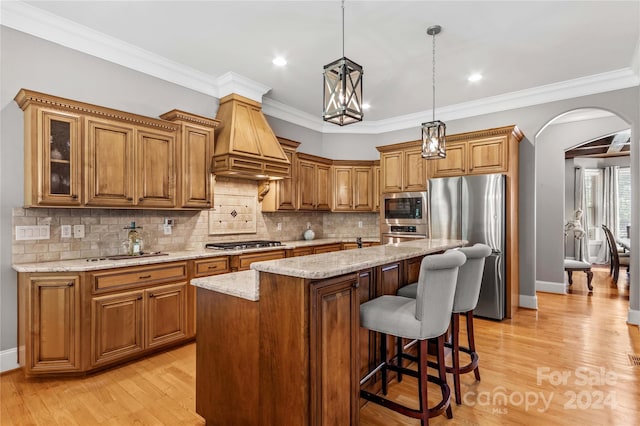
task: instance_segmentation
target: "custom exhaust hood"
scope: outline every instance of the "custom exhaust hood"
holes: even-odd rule
[[[215,175],[256,180],[279,179],[289,177],[291,165],[262,112],[260,103],[236,94],[231,94],[221,99],[216,119],[222,121],[223,125],[215,141],[215,147],[212,162],[212,168]]]

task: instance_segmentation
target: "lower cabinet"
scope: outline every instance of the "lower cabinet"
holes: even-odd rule
[[[194,334],[189,334],[188,320],[193,311],[189,304],[188,289],[189,276],[186,262],[168,262],[152,265],[127,267],[76,273],[19,273],[18,320],[18,359],[27,376],[83,373],[148,354],[155,350],[192,339]]]
[[[153,348],[184,339],[186,335],[186,298],[187,282],[177,284],[154,287],[139,291],[135,291],[112,295],[95,297],[92,300],[92,365],[96,366],[128,357],[149,348]]]
[[[81,340],[80,276],[71,274],[36,275],[19,276],[19,292],[18,296],[19,308],[18,329],[19,333],[18,352],[19,364],[24,367],[27,375],[43,373],[68,373],[80,371],[82,367],[80,346]]]

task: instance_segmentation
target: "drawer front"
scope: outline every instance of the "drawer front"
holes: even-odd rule
[[[187,266],[186,262],[164,264],[142,267],[131,267],[105,272],[101,272],[92,274],[92,280],[94,293],[97,293],[126,288],[132,288],[154,284],[174,282],[178,280],[185,280],[187,277]]]
[[[250,264],[254,262],[265,261],[270,260],[281,259],[285,258],[285,250],[277,250],[273,251],[258,253],[245,254],[237,256],[238,259],[237,268],[238,271],[246,270],[250,269]]]
[[[194,260],[194,277],[201,277],[225,273],[230,272],[230,265],[228,255],[223,257],[219,257],[212,259]]]
[[[342,243],[338,243],[334,244],[330,244],[318,246],[314,248],[314,254],[326,253],[331,252],[338,251],[342,250]]]
[[[289,257],[293,257],[310,255],[314,254],[314,249],[311,245],[310,247],[303,247],[297,248],[290,250],[291,254]]]

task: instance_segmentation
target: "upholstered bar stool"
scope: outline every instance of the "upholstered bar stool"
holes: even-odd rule
[[[452,373],[454,378],[454,387],[456,403],[461,405],[460,375],[473,371],[476,379],[480,381],[480,374],[478,364],[479,359],[475,347],[473,324],[473,311],[477,305],[483,276],[485,260],[491,253],[491,248],[483,244],[476,244],[471,247],[463,247],[457,250],[465,254],[467,261],[459,270],[451,320],[451,343],[445,344],[452,349],[452,367],[447,367],[447,372]],[[461,314],[465,316],[466,322],[468,346],[462,348],[459,344],[459,320]],[[408,297],[415,297],[417,290],[417,283],[400,288],[397,295]],[[472,359],[467,365],[460,366],[459,351],[467,353]]]
[[[360,326],[381,334],[380,345],[381,364],[363,380],[362,384],[375,375],[376,371],[381,371],[382,385],[382,394],[387,395],[387,369],[418,378],[418,389],[419,409],[413,409],[362,389],[360,393],[361,397],[407,416],[421,420],[421,425],[428,425],[428,418],[447,412],[447,417],[452,418],[450,403],[450,390],[446,382],[446,368],[444,362],[444,342],[452,312],[458,269],[466,260],[465,256],[457,251],[450,250],[443,254],[427,256],[422,260],[416,291],[416,299],[389,295],[382,296],[360,305]],[[393,364],[387,353],[386,343],[387,335],[418,340],[418,371],[403,368]],[[439,370],[439,377],[431,376],[427,374],[427,343],[429,339],[437,339],[437,347]],[[427,382],[431,381],[441,386],[442,400],[431,409],[428,404]]]

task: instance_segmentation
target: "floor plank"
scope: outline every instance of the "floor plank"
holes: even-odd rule
[[[633,366],[628,355],[640,353],[640,333],[637,326],[627,325],[628,291],[626,272],[622,268],[618,285],[614,287],[609,277],[608,266],[594,267],[593,292],[587,292],[585,275],[576,273],[568,295],[538,293],[539,311],[519,309],[512,319],[500,322],[478,319],[475,323],[482,381],[476,383],[472,374],[462,376],[463,405],[453,407],[454,419],[449,421],[443,416],[431,419],[431,425],[583,425],[592,424],[625,425],[640,424],[640,366]],[[195,412],[195,344],[190,344],[86,377],[62,379],[26,379],[20,370],[0,375],[0,425],[204,425],[204,421]],[[419,425],[418,421],[405,417],[369,402],[361,411],[360,424],[368,426]],[[406,377],[402,384],[391,383],[389,396],[407,404],[417,404],[414,379]],[[435,400],[436,388],[430,387]]]

